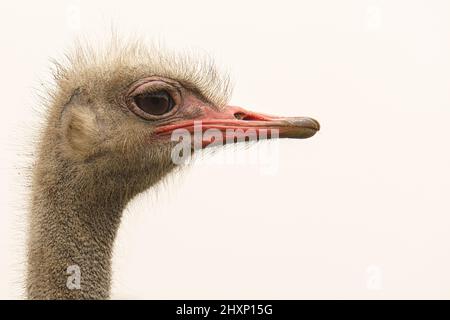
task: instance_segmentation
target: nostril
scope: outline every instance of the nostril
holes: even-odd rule
[[[242,120],[245,116],[245,114],[241,112],[238,112],[234,114],[234,117],[239,120]]]
[[[248,114],[241,112],[236,112],[234,115],[235,118],[239,120],[251,121],[254,120],[260,120],[256,117],[254,117]]]

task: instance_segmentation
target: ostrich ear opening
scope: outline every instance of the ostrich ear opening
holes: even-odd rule
[[[63,149],[65,149],[67,156],[80,160],[82,160],[94,154],[98,146],[100,135],[98,123],[94,111],[88,106],[79,103],[79,97],[74,97],[73,95],[69,102],[64,107],[61,120],[62,120],[62,132],[64,141],[63,145]],[[75,95],[77,96],[80,94],[76,93]]]

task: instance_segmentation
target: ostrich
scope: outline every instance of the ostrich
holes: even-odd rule
[[[197,58],[169,53],[154,47],[145,47],[139,43],[125,44],[117,42],[101,51],[87,47],[77,47],[63,63],[56,63],[54,87],[46,104],[45,122],[39,138],[32,173],[27,253],[26,293],[29,299],[108,299],[110,294],[112,249],[124,207],[136,195],[150,188],[177,167],[171,154],[176,144],[170,136],[179,128],[193,136],[195,125],[201,124],[202,134],[211,128],[228,136],[231,129],[254,130],[257,139],[267,138],[261,134],[266,129],[278,130],[280,138],[309,138],[319,130],[319,122],[307,117],[286,118],[266,115],[227,105],[230,89],[228,78],[220,75],[210,60],[200,62]],[[68,278],[73,270],[78,271],[79,286],[69,287]],[[199,148],[207,148],[212,141],[210,136],[202,135]]]

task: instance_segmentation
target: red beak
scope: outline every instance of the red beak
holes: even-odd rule
[[[210,129],[214,129],[215,133],[221,132],[224,138],[224,143],[236,142],[235,138],[239,139],[246,138],[258,140],[260,139],[283,138],[293,138],[300,139],[312,137],[316,132],[320,130],[320,124],[316,120],[306,117],[282,117],[264,114],[248,111],[240,107],[228,106],[222,111],[217,111],[205,105],[202,116],[195,119],[183,120],[172,124],[161,126],[155,129],[154,133],[160,136],[164,136],[171,135],[176,129],[185,129],[192,135],[198,132],[202,134],[202,146],[205,147],[212,142]]]

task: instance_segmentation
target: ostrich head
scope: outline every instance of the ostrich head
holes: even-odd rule
[[[319,130],[319,123],[311,118],[301,117],[285,118],[252,112],[242,108],[227,105],[230,89],[228,78],[220,75],[212,63],[187,56],[178,56],[153,48],[145,48],[139,45],[120,46],[116,44],[102,53],[79,48],[71,57],[68,65],[58,65],[56,71],[57,89],[53,97],[47,129],[44,135],[44,144],[40,154],[55,166],[61,166],[65,170],[76,171],[76,176],[90,181],[105,177],[121,181],[129,196],[143,190],[161,178],[175,167],[172,150],[176,142],[171,138],[173,133],[181,129],[193,135],[195,125],[204,134],[214,129],[216,134],[223,133],[223,144],[238,141],[240,135],[251,132],[250,139],[270,138],[272,130],[277,129],[280,138],[309,138]],[[210,135],[203,134],[199,146],[207,147],[212,140]],[[231,129],[237,139],[229,138]]]

